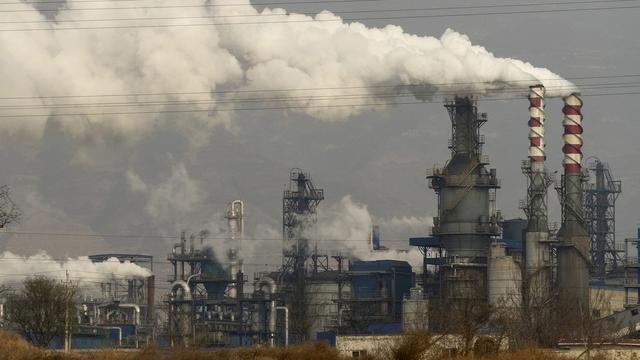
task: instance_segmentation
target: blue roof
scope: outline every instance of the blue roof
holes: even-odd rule
[[[441,246],[441,242],[439,238],[433,237],[415,237],[409,239],[409,243],[411,246],[428,247],[439,247]]]

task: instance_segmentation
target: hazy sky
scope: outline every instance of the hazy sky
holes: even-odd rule
[[[14,231],[150,235],[177,235],[182,228],[192,232],[221,226],[225,203],[237,198],[245,200],[249,236],[271,239],[280,235],[282,191],[292,166],[310,171],[317,186],[325,189],[326,199],[320,207],[340,213],[340,200],[348,195],[381,224],[382,239],[400,240],[412,235],[427,235],[428,218],[436,213],[436,197],[425,181],[425,168],[447,161],[450,122],[442,104],[431,103],[390,106],[378,111],[369,111],[338,121],[328,121],[291,110],[236,111],[229,120],[225,114],[213,113],[214,123],[196,119],[200,115],[176,113],[159,116],[129,116],[120,132],[92,119],[55,117],[40,119],[2,117],[4,131],[0,135],[0,183],[9,184],[25,216]],[[632,86],[618,89],[583,89],[583,94],[634,93],[617,96],[585,96],[585,157],[596,156],[610,164],[614,175],[622,180],[623,192],[618,201],[617,218],[618,240],[634,235],[639,218],[634,204],[640,203],[640,149],[638,117],[640,104],[637,86],[640,51],[638,20],[640,9],[364,20],[369,28],[397,24],[408,33],[439,38],[449,28],[468,36],[473,43],[484,47],[496,56],[520,59],[568,78],[626,75],[622,77],[587,80],[594,84],[630,82]],[[1,53],[18,59],[1,62],[6,76],[11,76],[13,64],[25,64],[19,75],[4,81],[3,97],[31,94],[60,95],[63,88],[75,95],[105,93],[131,88],[132,92],[154,86],[133,88],[138,75],[126,78],[131,83],[113,81],[123,70],[146,75],[139,78],[170,83],[178,91],[208,89],[207,79],[215,79],[223,90],[228,77],[232,83],[241,71],[224,53],[200,54],[214,42],[231,48],[225,35],[213,34],[210,27],[172,29],[170,41],[148,29],[130,29],[125,35],[109,29],[75,30],[79,38],[38,35],[27,32],[0,32]],[[527,156],[528,101],[524,98],[502,101],[479,101],[480,111],[489,113],[489,121],[482,130],[487,139],[485,150],[503,183],[498,195],[498,206],[507,218],[524,217],[517,204],[525,195],[525,182],[519,165]],[[42,248],[55,256],[78,255],[97,252],[143,252],[163,259],[170,250],[171,240],[156,238],[72,237],[33,235],[3,235],[3,248],[26,255]],[[277,5],[293,12],[316,12],[325,9],[347,18],[425,14],[450,14],[454,11],[379,13],[368,15],[347,13],[354,10],[441,7],[515,3],[511,1],[393,1]],[[561,171],[562,101],[552,98],[547,105],[548,167]],[[260,251],[245,262],[279,264],[280,242],[267,240],[255,244]],[[93,47],[105,62],[82,68],[86,54],[71,47],[47,48],[74,41],[81,47]],[[182,58],[155,52],[165,40],[182,44]],[[72,69],[59,80],[48,69],[48,61],[61,61]],[[523,11],[522,7],[464,10],[457,13]],[[32,78],[52,76],[51,87],[33,89]],[[114,87],[103,89],[101,83],[74,83],[74,76],[98,79]],[[261,41],[267,49],[269,36],[245,34],[242,42]],[[552,221],[558,221],[557,197],[551,188]],[[154,66],[176,69],[169,74],[147,74]],[[150,41],[143,41],[129,34],[148,30]],[[180,73],[191,62],[198,65],[195,72]],[[215,58],[210,71],[198,60]],[[56,55],[40,59],[38,47]],[[615,5],[591,4],[574,7],[610,7]],[[153,15],[175,16],[170,9]],[[113,32],[113,37],[86,34]],[[42,128],[36,136],[28,127]],[[170,1],[146,1],[156,5]],[[106,16],[93,13],[87,17]],[[267,81],[284,81],[276,77]]]

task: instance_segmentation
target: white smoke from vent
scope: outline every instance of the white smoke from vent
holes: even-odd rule
[[[136,278],[145,278],[152,275],[149,270],[131,262],[121,262],[116,258],[111,258],[104,262],[93,262],[86,256],[61,260],[53,258],[45,252],[40,252],[30,256],[21,256],[8,251],[0,253],[0,284],[13,285],[18,285],[28,277],[41,276],[65,281],[67,270],[69,275],[69,280],[79,285],[92,287],[101,282],[109,282],[114,280],[120,280]]]
[[[389,250],[373,251],[370,239],[372,227],[374,220],[366,206],[353,201],[350,195],[344,197],[336,204],[327,207],[323,207],[318,210],[318,221],[316,226],[306,234],[308,238],[317,240],[319,250],[332,252],[336,251],[346,255],[350,255],[360,260],[400,260],[409,262],[416,271],[420,271],[422,264],[422,255],[419,250],[408,246],[409,240],[408,235],[425,235],[432,222],[430,217],[419,218],[411,217],[384,219],[377,220],[382,235],[381,245],[386,246]],[[385,243],[385,234],[391,237]]]
[[[347,22],[327,11],[312,16],[288,13],[283,9],[266,9],[259,11],[247,1],[201,1],[201,7],[150,10],[138,7],[122,10],[82,11],[87,4],[71,0],[55,13],[21,12],[11,13],[15,28],[39,28],[45,30],[0,32],[0,75],[5,85],[0,90],[0,97],[35,97],[15,100],[11,104],[29,108],[6,111],[23,117],[1,123],[4,128],[26,128],[41,131],[50,114],[57,117],[73,135],[80,137],[101,130],[120,137],[135,138],[159,123],[182,127],[197,135],[216,125],[232,126],[233,109],[261,107],[284,107],[328,121],[344,119],[361,112],[379,110],[404,99],[393,97],[399,94],[412,94],[421,99],[469,93],[482,94],[521,91],[523,97],[529,84],[544,83],[550,96],[567,94],[575,89],[573,85],[550,71],[516,59],[497,57],[481,46],[474,45],[466,35],[448,29],[440,38],[407,34],[401,27],[390,25],[383,28],[370,28],[358,22]],[[166,18],[157,20],[82,22],[93,19],[150,18]],[[64,96],[94,94],[127,95],[123,96],[68,98]],[[34,10],[34,4],[24,2],[15,6],[15,10]],[[100,7],[123,7],[121,1],[107,0]],[[218,26],[171,26],[208,21]],[[71,27],[96,27],[113,27],[108,29],[62,30]],[[96,102],[122,104],[115,106],[81,105]],[[237,98],[253,98],[252,102],[237,104]],[[158,115],[157,111],[182,111],[189,111]],[[247,90],[265,90],[273,92],[246,93]],[[139,25],[153,25],[146,28],[134,28]],[[254,102],[257,96],[266,102]]]
[[[180,162],[172,163],[171,174],[161,182],[154,184],[150,182],[146,183],[141,177],[131,170],[127,171],[127,179],[130,190],[134,193],[140,194],[145,197],[146,204],[145,209],[150,217],[157,225],[176,224],[189,225],[187,219],[192,210],[201,205],[204,193],[198,182],[191,177],[184,163]]]

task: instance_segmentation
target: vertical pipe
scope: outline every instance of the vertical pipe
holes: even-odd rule
[[[269,341],[270,347],[275,347],[275,341],[276,323],[277,311],[276,307],[275,300],[272,300],[270,304],[270,308],[269,321],[268,323],[269,327]]]
[[[148,324],[154,325],[155,305],[155,277],[156,276],[152,275],[147,278],[147,310],[146,319]]]
[[[283,310],[284,312],[284,323],[285,321],[284,328],[284,342],[285,347],[288,347],[289,343],[289,312],[287,307],[285,306],[277,306],[276,309],[279,310]]]

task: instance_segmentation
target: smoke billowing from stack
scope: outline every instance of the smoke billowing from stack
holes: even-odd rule
[[[563,223],[559,233],[560,246],[558,250],[558,284],[559,304],[567,311],[571,309],[588,311],[589,301],[589,273],[588,269],[589,263],[588,243],[589,239],[585,229],[582,206],[583,198],[581,167],[582,159],[583,132],[582,123],[582,101],[579,95],[575,93],[564,98],[565,105],[563,109],[564,143],[563,149],[564,157],[563,163],[564,173],[562,184],[563,206]]]
[[[51,118],[61,122],[67,131],[79,135],[88,133],[93,136],[103,128],[130,138],[144,135],[159,122],[168,126],[186,127],[201,135],[203,128],[194,126],[193,121],[202,121],[208,125],[230,125],[234,108],[256,107],[255,98],[264,96],[264,103],[270,107],[275,104],[328,121],[342,120],[362,112],[380,110],[395,102],[398,96],[415,96],[420,99],[449,94],[484,94],[504,91],[525,93],[530,84],[544,83],[554,95],[566,95],[575,90],[573,85],[552,72],[517,59],[497,57],[484,47],[472,43],[468,36],[448,29],[439,37],[413,35],[394,25],[374,29],[358,22],[349,22],[326,10],[312,17],[276,8],[255,9],[249,2],[233,0],[233,6],[224,6],[227,0],[214,0],[186,9],[174,9],[168,18],[154,20],[154,26],[146,28],[127,27],[100,31],[70,31],[64,22],[93,22],[95,15],[90,11],[81,11],[83,3],[69,0],[56,12],[38,13],[35,3],[23,2],[16,5],[16,20],[43,21],[41,30],[12,33],[12,37],[0,37],[0,57],[4,60],[0,75],[10,86],[0,89],[3,98],[34,97],[28,103],[23,99],[13,105],[42,107],[45,111],[33,116],[34,111],[17,110],[11,111],[22,121],[2,122],[2,128],[30,127],[38,136]],[[112,10],[108,7],[100,13],[106,18],[148,18],[147,10],[135,8]],[[178,17],[212,17],[221,25],[203,27],[175,26]],[[97,95],[81,107],[82,111],[70,111],[67,95]],[[99,94],[116,94],[119,107],[103,105],[97,108],[90,104],[100,101]],[[174,113],[164,116],[153,111],[185,111],[179,115],[193,122],[176,122]],[[136,104],[139,110],[141,102],[153,103],[134,115],[128,113],[128,104]],[[221,87],[228,89],[223,95],[215,92]],[[105,0],[106,6],[118,0]]]
[[[525,301],[532,306],[541,305],[548,297],[551,284],[549,236],[547,204],[547,197],[548,179],[545,168],[546,155],[545,150],[545,87],[541,85],[535,85],[530,88],[529,100],[530,104],[529,109],[530,118],[528,124],[530,129],[529,136],[530,143],[529,150],[529,163],[524,167],[524,171],[528,178],[527,206],[526,211],[528,219],[525,241],[526,274],[525,279]]]

